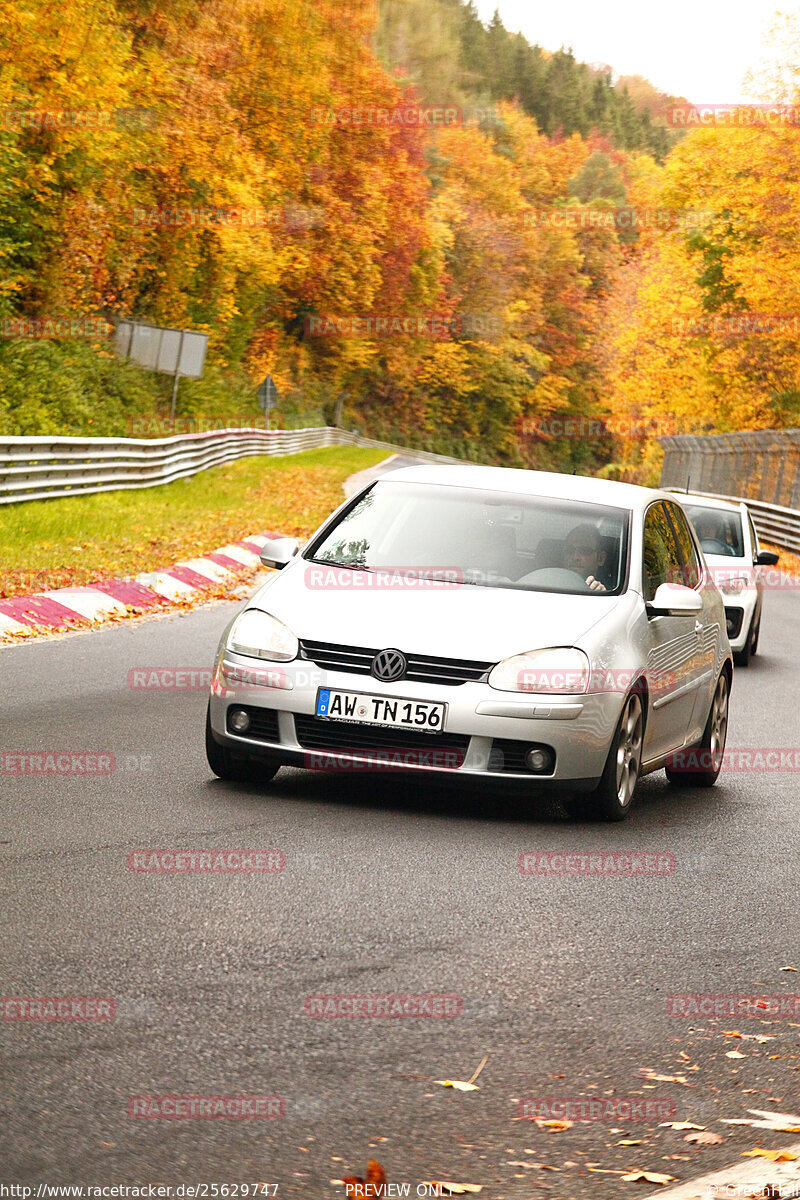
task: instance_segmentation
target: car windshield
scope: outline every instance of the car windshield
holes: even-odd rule
[[[625,584],[629,519],[627,510],[580,502],[451,486],[379,481],[305,552],[314,561],[359,570],[396,572],[448,580],[458,584],[574,594],[619,594]]]
[[[744,557],[744,548],[741,515],[737,512],[732,512],[700,505],[693,505],[682,501],[682,505],[692,521],[703,551],[707,554],[732,557]]]

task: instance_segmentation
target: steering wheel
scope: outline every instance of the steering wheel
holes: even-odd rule
[[[558,567],[548,567],[536,569],[518,580],[518,584],[534,584],[548,590],[575,592],[575,579],[581,580],[582,590],[588,593],[592,590],[580,573],[568,568]]]
[[[705,554],[706,553],[723,556],[730,556],[730,547],[724,543],[715,539],[701,540],[701,546]]]

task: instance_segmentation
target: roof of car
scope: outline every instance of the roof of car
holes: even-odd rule
[[[742,515],[739,502],[722,500],[715,497],[692,493],[688,493],[675,491],[671,494],[675,497],[695,506],[729,512],[734,512],[738,515]]]
[[[655,489],[593,477],[523,469],[473,465],[426,465],[391,470],[380,476],[382,480],[479,488],[487,490],[589,502],[627,509],[641,508],[658,498],[677,499],[674,495]]]

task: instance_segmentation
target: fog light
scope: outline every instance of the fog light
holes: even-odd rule
[[[735,621],[731,618],[727,618],[726,625],[728,636],[730,636],[733,634],[735,626]]]
[[[233,709],[229,715],[229,725],[232,730],[237,733],[243,733],[247,731],[250,726],[250,718],[247,712],[242,709]]]
[[[534,772],[541,773],[549,769],[550,765],[550,755],[544,749],[536,748],[528,751],[525,757],[525,761],[528,768]]]

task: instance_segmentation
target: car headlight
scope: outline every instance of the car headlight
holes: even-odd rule
[[[499,690],[520,692],[578,694],[587,692],[590,675],[590,665],[588,657],[576,648],[566,647],[537,650],[514,656],[502,661],[494,667],[488,678],[489,685]]]
[[[747,577],[741,576],[722,578],[719,582],[719,588],[722,593],[728,595],[735,595],[740,593],[748,587],[749,582]]]
[[[299,642],[296,636],[278,619],[263,611],[256,609],[247,609],[236,618],[230,630],[225,647],[233,652],[247,656],[275,661],[290,661],[296,658],[299,648]]]

